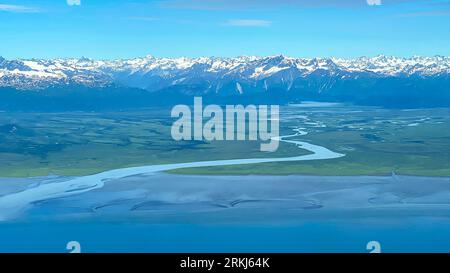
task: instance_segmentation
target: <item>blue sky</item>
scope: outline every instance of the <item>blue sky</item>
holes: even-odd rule
[[[149,55],[167,57],[188,56],[192,57],[203,56],[271,55],[282,54],[295,57],[323,57],[332,56],[345,57],[372,56],[380,54],[401,56],[424,55],[441,55],[450,56],[450,0],[163,0],[153,1],[136,0],[128,1],[108,0],[0,0],[0,56],[8,58],[26,58],[87,57],[101,59],[126,58]]]

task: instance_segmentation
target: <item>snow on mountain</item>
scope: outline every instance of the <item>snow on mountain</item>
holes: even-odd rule
[[[125,60],[94,60],[85,58],[75,59],[64,59],[42,60],[37,59],[23,60],[6,60],[0,56],[0,87],[11,87],[27,90],[38,90],[54,86],[75,84],[86,86],[97,86],[120,85],[131,87],[136,87],[151,90],[157,90],[179,85],[201,85],[216,92],[228,84],[235,86],[235,90],[240,93],[245,92],[245,85],[251,85],[256,86],[261,80],[263,89],[267,90],[274,83],[282,83],[288,90],[295,79],[315,75],[322,75],[348,77],[357,77],[362,74],[377,77],[408,77],[414,75],[427,77],[437,75],[450,74],[450,57],[437,56],[433,57],[422,57],[402,58],[382,55],[371,58],[365,57],[353,59],[329,58],[292,58],[281,56],[262,57],[246,56],[231,58],[217,58],[213,57],[189,58],[159,58],[151,56]]]

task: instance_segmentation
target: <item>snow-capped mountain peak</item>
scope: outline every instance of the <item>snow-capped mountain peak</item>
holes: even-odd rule
[[[450,74],[450,58],[442,56],[426,57],[415,56],[410,58],[405,58],[381,55],[370,58],[364,57],[353,59],[331,58],[293,58],[280,55],[264,57],[252,56],[243,56],[232,58],[205,57],[193,58],[182,57],[174,58],[162,58],[149,55],[139,58],[120,60],[95,60],[83,57],[78,59],[55,59],[51,60],[35,59],[6,60],[0,56],[0,86],[6,86],[21,89],[40,89],[62,84],[77,84],[91,86],[104,86],[110,84],[116,84],[147,89],[157,89],[176,84],[187,84],[202,81],[218,86],[222,85],[229,81],[240,82],[241,91],[245,92],[242,83],[250,83],[254,84],[258,81],[274,78],[284,81],[320,73],[330,75],[354,76],[360,74],[371,74],[378,77],[406,77],[414,75],[427,76]],[[264,85],[267,86],[267,80]]]

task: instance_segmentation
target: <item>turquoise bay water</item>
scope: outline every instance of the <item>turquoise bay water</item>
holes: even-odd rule
[[[397,221],[390,219],[372,219],[368,221],[310,221],[300,225],[193,225],[187,224],[179,225],[131,223],[117,223],[105,221],[78,221],[18,223],[2,224],[0,230],[0,252],[69,252],[65,249],[67,242],[75,240],[81,243],[81,252],[259,252],[367,252],[366,247],[367,242],[374,240],[379,241],[383,252],[450,252],[450,221],[442,219],[422,218]]]

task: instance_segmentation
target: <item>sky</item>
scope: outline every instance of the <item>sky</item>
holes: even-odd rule
[[[390,55],[409,57],[414,55],[429,56],[439,55],[450,56],[450,0],[133,0],[129,1],[107,0],[0,0],[0,56],[10,59],[17,58],[52,58],[85,57],[96,59],[134,58],[149,55],[160,57],[194,57],[205,56],[232,57],[244,55],[256,55],[261,56],[281,54],[294,57],[334,57],[352,58],[361,56]]]

